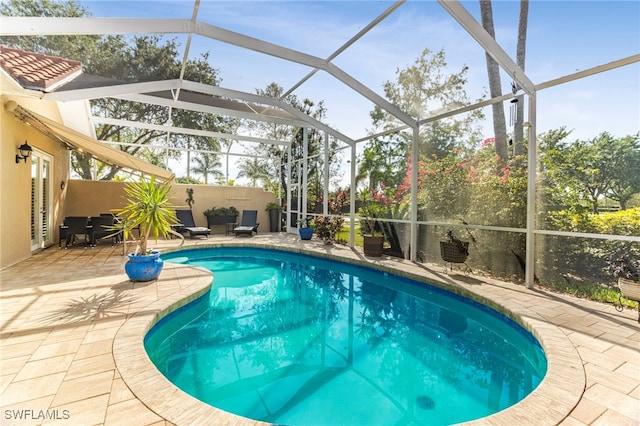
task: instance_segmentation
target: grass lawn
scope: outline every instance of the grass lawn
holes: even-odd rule
[[[562,293],[569,294],[577,297],[584,298],[605,303],[617,304],[620,303],[619,297],[621,292],[616,288],[596,284],[582,283],[570,281],[571,282],[550,282],[540,286]],[[635,308],[638,306],[638,302],[629,300],[623,297],[621,300],[623,305],[630,308]]]
[[[341,242],[348,243],[349,239],[349,228],[344,228],[336,234],[336,241]],[[359,247],[363,247],[363,237],[358,229],[357,225],[354,234],[354,246]]]

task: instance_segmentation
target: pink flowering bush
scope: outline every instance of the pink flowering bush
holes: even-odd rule
[[[313,223],[314,231],[317,237],[328,243],[334,242],[337,234],[342,230],[344,222],[344,218],[340,216],[344,207],[348,201],[347,192],[345,191],[338,191],[334,194],[330,195],[327,203],[329,215],[327,216],[315,216]],[[320,197],[319,199],[320,203],[322,200]]]
[[[464,217],[468,222],[500,226],[524,226],[526,210],[527,170],[525,160],[517,157],[502,165],[493,150],[493,141],[485,142],[478,151],[455,150],[443,158],[434,157],[418,161],[418,204],[427,214],[430,219],[441,220],[449,220],[453,217]],[[394,194],[396,200],[408,197],[411,187],[412,165],[411,158],[407,160],[408,165],[405,178]]]

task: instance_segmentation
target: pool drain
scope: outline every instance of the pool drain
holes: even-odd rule
[[[421,395],[416,398],[416,400],[417,406],[423,410],[429,410],[434,409],[435,405],[435,402],[429,397],[425,395]]]

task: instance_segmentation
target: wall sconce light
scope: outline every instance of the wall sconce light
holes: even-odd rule
[[[16,154],[16,164],[17,164],[21,161],[19,160],[24,160],[26,164],[27,157],[28,159],[32,153],[32,149],[28,144],[26,140],[25,143],[18,147],[20,154]]]

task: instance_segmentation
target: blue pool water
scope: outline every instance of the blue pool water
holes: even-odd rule
[[[479,304],[427,285],[366,268],[282,251],[247,248],[187,249],[162,256],[165,260],[201,266],[213,271],[215,284],[209,293],[162,319],[147,335],[144,345],[152,361],[166,377],[187,393],[217,408],[253,419],[287,425],[342,425],[451,424],[487,416],[515,404],[537,387],[546,372],[546,360],[541,348],[531,335],[509,319]]]

